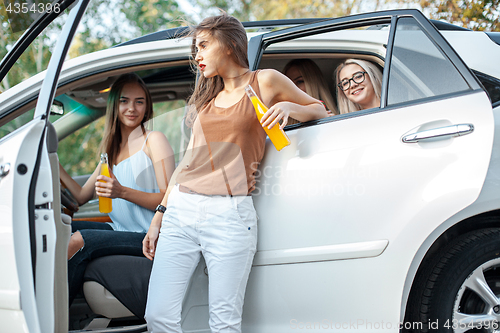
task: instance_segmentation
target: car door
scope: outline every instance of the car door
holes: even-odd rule
[[[55,47],[38,98],[33,120],[0,140],[0,191],[2,198],[0,206],[1,217],[0,222],[1,233],[0,246],[3,253],[0,260],[3,273],[0,276],[0,316],[3,330],[7,332],[55,332],[54,296],[54,262],[56,235],[55,216],[59,217],[60,207],[58,199],[58,178],[53,184],[53,178],[58,177],[58,167],[53,165],[49,155],[57,150],[57,138],[51,128],[48,119],[62,65],[79,22],[88,3],[86,0],[81,0],[72,10]],[[19,40],[8,55],[1,61],[0,76],[2,79],[32,40],[57,16],[55,12],[44,13]],[[73,1],[60,1],[55,3],[62,13]],[[6,111],[0,117],[5,119],[10,118],[10,112]]]
[[[385,55],[376,55],[384,62],[381,107],[327,118],[289,127],[285,130],[292,144],[278,153],[268,141],[265,156],[258,170],[254,202],[260,219],[258,246],[246,294],[243,326],[250,332],[286,332],[294,328],[308,328],[303,323],[314,323],[310,328],[320,329],[333,323],[399,321],[403,288],[410,263],[417,250],[433,230],[448,218],[474,202],[480,193],[486,174],[491,154],[494,130],[491,103],[475,77],[437,30],[418,10],[397,10],[345,17],[273,32],[252,38],[249,43],[249,60],[253,70],[258,68],[263,54],[328,52],[326,44],[313,44],[317,35],[370,26],[366,31],[388,29]],[[337,41],[337,56],[341,58],[342,53],[363,54],[363,50],[346,34]],[[364,50],[372,48],[369,39]]]

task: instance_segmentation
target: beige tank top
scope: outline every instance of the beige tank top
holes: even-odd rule
[[[257,117],[250,99],[245,95],[235,104],[227,108],[217,107],[214,103],[215,98],[210,101],[199,113],[193,125],[193,149],[190,162],[181,171],[177,177],[177,182],[195,192],[210,195],[247,195],[255,189],[255,173],[264,155],[266,134]],[[257,95],[261,98],[257,80],[257,71],[253,71],[251,76],[250,83]]]

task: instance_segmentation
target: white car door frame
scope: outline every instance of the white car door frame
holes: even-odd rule
[[[381,108],[362,111],[306,123],[287,130],[292,144],[279,153],[267,142],[266,154],[259,168],[257,188],[254,194],[255,206],[259,215],[259,243],[246,295],[244,326],[247,332],[279,332],[287,332],[298,322],[322,323],[383,322],[396,324],[400,319],[403,288],[412,259],[429,234],[441,223],[476,200],[484,182],[491,154],[494,128],[491,102],[470,70],[431,23],[417,10],[396,10],[334,19],[255,36],[249,42],[249,59],[252,70],[256,70],[265,48],[274,43],[340,29],[391,23],[385,65]],[[414,17],[428,38],[447,56],[446,61],[454,65],[470,88],[468,91],[387,106],[392,49],[397,20],[402,17]],[[449,136],[437,141],[403,142],[402,137],[410,132],[473,123],[473,133],[463,136]],[[366,327],[357,327],[352,330],[371,330]],[[378,300],[376,308],[370,300]]]
[[[54,217],[54,209],[61,209],[52,205],[54,196],[61,194],[53,192],[52,177],[47,148],[47,127],[50,110],[54,97],[61,68],[78,25],[90,0],[80,0],[70,13],[67,21],[59,37],[47,69],[45,78],[40,91],[33,120],[0,140],[0,190],[3,196],[0,206],[2,218],[0,225],[3,231],[0,246],[6,255],[1,257],[1,266],[5,273],[0,276],[0,321],[6,325],[5,329],[10,332],[53,332],[56,315],[54,311],[54,257],[56,237]],[[14,48],[15,53],[19,56],[27,46],[25,42],[36,38],[27,33],[20,40]],[[6,75],[9,66],[15,62],[15,58],[8,54],[2,63],[2,75]],[[47,26],[46,15],[40,20]],[[69,0],[64,7],[70,6]]]

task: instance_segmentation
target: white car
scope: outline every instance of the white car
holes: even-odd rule
[[[286,126],[291,145],[278,153],[268,140],[253,196],[259,219],[258,247],[245,296],[243,333],[321,332],[339,330],[348,332],[448,331],[463,332],[475,329],[495,333],[500,321],[500,71],[500,33],[472,32],[440,22],[430,22],[417,10],[393,10],[325,20],[248,22],[248,28],[264,27],[264,31],[249,32],[249,59],[252,69],[273,68],[281,71],[289,59],[310,58],[317,63],[335,96],[334,68],[344,59],[355,57],[370,61],[383,70],[381,107]],[[85,284],[83,294],[67,312],[66,250],[72,218],[61,213],[57,142],[104,115],[108,87],[121,73],[138,72],[151,89],[156,110],[168,100],[184,105],[196,78],[189,70],[190,39],[176,37],[175,30],[158,32],[112,48],[62,62],[88,0],[79,0],[72,10],[47,70],[0,94],[0,130],[34,109],[33,119],[0,139],[0,250],[0,319],[2,332],[64,332],[83,329],[110,332],[140,332],[146,329],[140,314],[142,303],[125,295],[136,293],[143,303],[150,261],[139,257],[103,258],[89,266],[87,277],[105,275]],[[207,278],[202,261],[192,279],[183,304],[182,325],[184,332],[209,332]],[[181,156],[190,134],[182,124],[183,108],[175,108],[154,119],[154,127],[165,131],[176,153]],[[0,64],[1,80],[29,41],[29,31]],[[73,219],[102,219],[93,201],[74,212]],[[52,124],[49,120],[51,105],[62,106],[65,114]],[[119,281],[108,271],[110,262],[121,263],[112,270],[123,278]],[[45,15],[39,24],[47,24],[53,17]],[[139,279],[139,287],[129,281],[130,276]],[[119,284],[123,291],[113,291]]]

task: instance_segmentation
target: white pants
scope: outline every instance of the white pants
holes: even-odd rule
[[[207,196],[180,192],[177,185],[169,196],[167,207],[163,220],[150,279],[145,317],[149,331],[155,333],[183,332],[180,324],[181,318],[182,302],[190,279],[203,253],[207,265],[209,280],[209,305],[210,319],[209,324],[212,332],[241,332],[242,310],[246,286],[256,248],[257,236],[257,217],[251,196]]]

